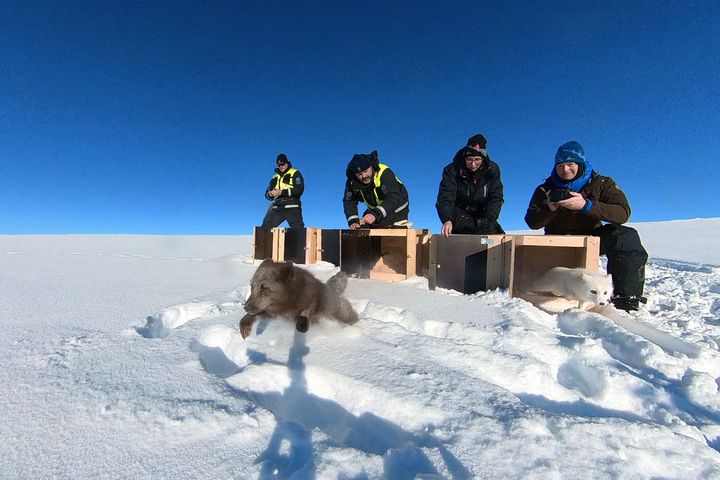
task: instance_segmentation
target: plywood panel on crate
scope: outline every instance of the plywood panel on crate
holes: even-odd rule
[[[274,237],[272,229],[260,227],[254,227],[253,236],[253,259],[258,260],[263,260],[269,258],[273,258],[273,251],[274,253],[273,243]]]
[[[322,261],[331,263],[337,266],[341,265],[340,240],[341,230],[337,229],[317,229],[316,250],[316,261]]]
[[[446,237],[439,235],[433,235],[430,243],[428,276],[430,289],[437,287],[451,289],[469,294],[496,288],[509,288],[512,280],[513,250],[512,238],[504,235],[453,235]]]
[[[301,264],[305,263],[305,243],[307,230],[303,228],[279,228],[275,230],[278,235],[278,252],[276,261],[289,261],[297,264]]]

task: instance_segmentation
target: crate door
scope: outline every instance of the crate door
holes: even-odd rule
[[[439,287],[456,290],[466,294],[470,294],[506,285],[507,281],[504,277],[506,273],[506,249],[501,237],[489,237],[473,235],[453,235],[449,237],[444,237],[440,235],[433,235],[431,250],[431,278],[429,283],[431,288]]]
[[[340,269],[349,275],[358,278],[369,278],[373,263],[371,257],[371,239],[369,230],[365,229],[357,230],[342,230],[340,236]]]
[[[254,227],[253,242],[253,260],[261,260],[273,257],[273,234],[272,229],[260,227]]]
[[[287,228],[285,231],[284,261],[290,261],[296,264],[306,264],[306,258],[307,228]]]
[[[317,257],[322,261],[331,263],[337,266],[341,265],[340,251],[341,239],[341,230],[337,229],[322,229],[320,233],[320,239],[319,243],[320,249],[320,253]]]

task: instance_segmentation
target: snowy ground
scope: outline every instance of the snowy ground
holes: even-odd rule
[[[249,237],[51,236],[0,236],[0,410],[0,478],[454,478],[720,478],[720,219],[637,225],[652,257],[647,270],[649,306],[634,319],[654,335],[637,336],[604,316],[575,310],[552,316],[499,290],[470,296],[448,291],[428,291],[426,281],[417,278],[400,284],[351,279],[346,293],[362,319],[356,326],[344,327],[327,320],[303,335],[283,321],[261,322],[246,341],[236,331],[255,265],[249,258]],[[700,352],[692,357],[670,351],[668,337]],[[329,264],[308,267],[324,280],[336,270]]]

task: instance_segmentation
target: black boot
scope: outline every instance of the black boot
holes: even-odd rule
[[[615,308],[626,311],[637,311],[640,307],[640,303],[647,303],[647,298],[640,296],[616,296],[611,299],[615,307]]]

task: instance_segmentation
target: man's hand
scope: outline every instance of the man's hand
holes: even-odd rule
[[[271,197],[275,198],[279,196],[283,192],[279,189],[274,189],[270,191],[269,191],[268,195]]]
[[[448,221],[443,224],[441,231],[441,234],[445,237],[449,237],[452,232],[453,226],[452,221]]]
[[[371,213],[366,213],[362,218],[360,223],[363,224],[372,225],[376,220],[376,216]]]
[[[571,210],[578,211],[583,209],[586,205],[586,201],[584,197],[580,193],[574,192],[570,192],[571,198],[557,202],[558,206]]]
[[[547,202],[548,209],[552,212],[554,212],[558,210],[559,206],[558,202]]]
[[[360,223],[355,222],[357,223],[353,223],[348,227],[351,229],[357,229],[361,228],[361,227]]]

